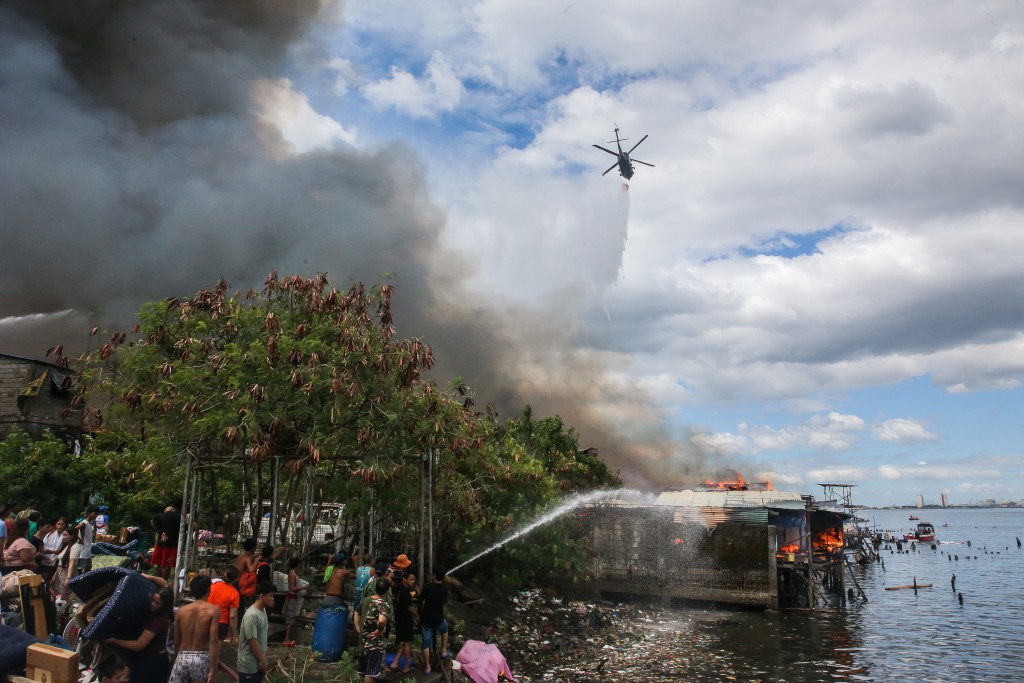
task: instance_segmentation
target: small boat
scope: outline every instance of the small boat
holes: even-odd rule
[[[908,519],[911,521],[918,521],[920,518],[915,515],[910,515]]]
[[[925,522],[919,522],[916,531],[908,533],[904,537],[904,541],[912,541],[920,543],[930,543],[936,540],[934,528],[932,524]]]

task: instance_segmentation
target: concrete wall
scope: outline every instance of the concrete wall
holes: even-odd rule
[[[19,393],[31,382],[48,370],[67,371],[51,364],[35,360],[0,354],[0,438],[4,438],[15,429],[20,429],[38,439],[47,428],[63,438],[74,440],[81,435],[83,411],[75,410],[67,418],[60,415],[70,405],[71,391],[62,396],[52,390],[52,382],[47,377],[37,397],[25,397],[19,402]]]
[[[778,591],[775,559],[776,527],[765,524],[720,523],[712,529],[674,518],[672,506],[610,506],[591,511],[593,547],[591,574],[594,590],[600,593],[650,596],[774,608],[778,607]]]

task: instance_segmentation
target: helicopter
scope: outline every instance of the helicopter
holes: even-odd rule
[[[624,152],[620,143],[629,139],[619,137],[619,129],[617,125],[614,129],[616,138],[615,142],[617,146],[618,153],[596,144],[593,146],[618,158],[616,163],[609,167],[601,176],[605,175],[618,166],[621,176],[627,180],[631,179],[634,174],[634,169],[632,162],[654,167],[654,165],[637,159],[631,159],[629,155],[649,136],[645,134],[632,148]],[[611,144],[611,140],[606,144]]]

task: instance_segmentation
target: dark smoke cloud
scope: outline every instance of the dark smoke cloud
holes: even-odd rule
[[[299,156],[274,154],[276,131],[268,130],[253,113],[252,85],[260,79],[278,77],[286,50],[320,14],[322,3],[308,0],[134,2],[33,0],[0,7],[0,289],[0,352],[37,356],[50,344],[83,338],[87,320],[111,327],[128,324],[141,302],[190,293],[223,277],[239,289],[259,284],[272,268],[287,273],[327,272],[339,288],[357,280],[377,283],[384,273],[396,273],[398,318],[403,334],[422,334],[435,348],[442,373],[461,374],[507,416],[529,401],[540,414],[559,413],[632,484],[654,486],[683,479],[704,459],[678,447],[640,393],[609,383],[601,360],[572,352],[572,331],[551,316],[485,305],[465,290],[458,274],[471,269],[439,246],[445,218],[429,200],[420,163],[404,144],[371,152],[323,151]],[[646,426],[632,434],[621,427],[628,422]],[[523,379],[523,367],[536,368],[532,379]]]

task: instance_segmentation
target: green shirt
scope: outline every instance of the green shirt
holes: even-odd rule
[[[238,672],[250,674],[259,672],[259,662],[253,654],[249,645],[248,640],[255,638],[265,658],[267,653],[268,618],[265,609],[258,609],[253,605],[246,610],[242,620],[238,635],[238,647],[237,668]]]

